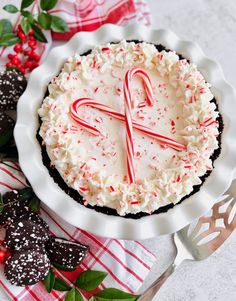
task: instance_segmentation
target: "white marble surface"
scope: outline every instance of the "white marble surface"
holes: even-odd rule
[[[199,44],[207,55],[213,59],[217,60],[222,66],[227,79],[236,87],[236,0],[167,0],[163,1],[159,0],[148,0],[153,17],[153,27],[160,28],[169,28],[176,32],[181,38],[193,40]],[[154,299],[158,301],[236,301],[236,231],[218,251],[205,261],[199,262],[184,262],[165,284]],[[159,276],[170,263],[174,256],[175,250],[170,236],[164,236],[154,239],[145,241],[144,244],[157,255],[157,261],[154,267],[146,281],[143,288],[150,284],[152,280]],[[2,293],[0,287],[0,301],[6,301],[10,300]]]
[[[192,40],[198,43],[206,54],[206,55],[220,63],[224,71],[227,80],[236,87],[236,0],[170,0],[160,1],[148,0],[152,12],[153,20],[153,26],[156,28],[168,28],[176,32],[177,35],[187,40]],[[156,301],[236,301],[236,230],[219,250],[206,260],[201,262],[184,262],[165,284],[154,299]],[[175,253],[170,236],[165,236],[152,240],[144,241],[145,245],[157,255],[157,262],[145,283],[144,287],[151,283],[170,263],[173,258]]]

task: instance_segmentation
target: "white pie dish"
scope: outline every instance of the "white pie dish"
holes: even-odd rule
[[[23,171],[40,199],[50,208],[67,221],[72,224],[97,235],[126,239],[144,239],[177,231],[211,208],[214,203],[227,189],[231,183],[236,166],[236,121],[231,114],[236,108],[236,97],[233,88],[225,81],[222,71],[216,63],[206,58],[200,48],[192,42],[181,41],[174,33],[166,30],[150,30],[142,26],[121,27],[113,25],[106,25],[91,33],[84,32],[76,34],[67,44],[53,49],[44,63],[31,73],[27,89],[20,99],[18,104],[17,121],[14,134],[19,154],[19,161]],[[123,39],[129,40],[137,39],[157,44],[161,44],[167,48],[173,50],[196,63],[208,82],[212,85],[212,91],[217,100],[224,124],[224,130],[222,136],[222,148],[220,156],[214,163],[215,167],[198,192],[165,213],[151,215],[135,220],[122,217],[107,215],[85,207],[76,202],[54,183],[42,161],[41,148],[36,138],[36,133],[39,126],[37,111],[43,100],[48,84],[53,76],[57,75],[66,59],[76,52],[83,53],[97,45],[113,41],[119,41]]]

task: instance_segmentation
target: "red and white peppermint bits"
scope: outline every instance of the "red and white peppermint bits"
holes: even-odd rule
[[[80,98],[76,100],[71,104],[70,110],[71,118],[82,127],[92,134],[96,136],[101,135],[101,132],[95,127],[91,125],[79,116],[78,111],[80,107],[85,105],[98,110],[123,122],[125,122],[126,126],[126,136],[127,158],[127,166],[129,182],[133,183],[135,179],[135,174],[134,155],[133,132],[133,128],[152,138],[153,138],[161,144],[172,148],[178,151],[182,151],[186,150],[186,146],[168,137],[161,135],[150,128],[141,124],[136,121],[132,119],[132,101],[130,88],[131,80],[134,75],[139,75],[143,80],[145,90],[147,97],[147,105],[152,107],[153,103],[153,94],[150,79],[146,72],[139,68],[133,68],[126,72],[124,87],[125,107],[125,114],[116,111],[110,107],[94,99],[90,98]]]
[[[207,118],[204,122],[200,123],[200,126],[207,127],[213,124],[218,124],[218,122],[216,119],[215,121],[213,117],[208,117],[210,118]]]

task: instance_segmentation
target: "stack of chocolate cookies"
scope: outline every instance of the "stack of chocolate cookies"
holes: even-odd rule
[[[49,272],[51,265],[55,265],[63,268],[74,269],[79,265],[84,258],[89,248],[82,244],[65,240],[67,239],[53,237],[50,233],[48,224],[37,214],[33,212],[30,205],[32,200],[23,198],[21,192],[14,190],[6,193],[3,197],[4,210],[0,213],[0,225],[6,228],[5,247],[11,250],[11,256],[5,261],[5,277],[13,284],[19,286],[32,285],[44,279]]]
[[[6,144],[11,139],[15,122],[14,122],[13,118],[8,115],[9,110],[15,110],[16,108],[19,97],[21,96],[25,89],[27,84],[27,81],[23,74],[19,73],[14,70],[6,70],[1,72],[0,73],[0,148]]]

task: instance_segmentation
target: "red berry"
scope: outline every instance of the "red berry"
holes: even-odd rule
[[[22,32],[23,31],[20,23],[17,28],[18,30],[18,32]]]
[[[24,52],[25,56],[28,56],[29,58],[33,58],[34,54],[35,54],[33,50],[27,50],[25,51]]]
[[[20,63],[22,62],[19,62],[13,65],[17,66],[15,67],[19,69],[23,67],[24,66]]]
[[[15,52],[18,53],[22,52],[23,48],[22,50],[22,45],[20,44],[16,44],[13,49],[14,49]]]
[[[29,34],[29,35],[33,35],[34,34],[34,30],[32,29],[30,29]]]
[[[28,60],[24,63],[24,67],[27,68],[31,69],[33,65],[32,63],[33,62]]]
[[[19,64],[21,61],[19,57],[17,56],[16,56],[11,59],[13,60],[11,60],[14,65]]]
[[[34,61],[32,62],[33,68],[39,67],[38,66],[40,65],[36,62]]]
[[[8,57],[10,60],[14,58],[16,56],[13,54],[8,54]]]
[[[36,53],[35,52],[32,56],[32,59],[36,61],[37,62],[41,61],[40,60],[40,56]]]
[[[26,72],[25,68],[22,66],[21,67],[17,67],[20,71],[21,73],[25,74]]]
[[[29,47],[33,50],[36,49],[36,44],[34,44]]]
[[[25,41],[26,37],[26,35],[22,32],[20,31],[18,34],[19,38],[23,41]]]
[[[13,67],[13,63],[12,62],[8,62],[6,65],[7,68]]]
[[[27,55],[29,58],[33,58],[34,54],[34,52],[35,51],[31,50],[27,53]]]
[[[29,41],[34,41],[36,44],[36,40],[34,36],[29,36]]]
[[[38,63],[37,62],[33,60],[29,60],[27,64],[26,64],[28,68],[28,69],[32,70],[36,68],[37,66],[38,68]]]
[[[30,41],[29,40],[28,45],[31,49],[35,49],[36,47],[36,41]]]
[[[2,250],[0,250],[0,263],[4,263],[6,258],[5,256],[6,252]]]
[[[24,55],[27,56],[31,56],[29,55],[33,52],[30,50],[24,50]]]

